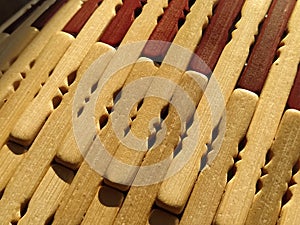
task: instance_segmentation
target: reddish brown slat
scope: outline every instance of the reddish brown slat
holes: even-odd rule
[[[49,7],[38,19],[33,22],[32,26],[37,28],[37,29],[41,30],[45,25],[52,17],[67,1],[68,0],[57,0],[54,4]]]
[[[294,7],[297,0],[274,0],[269,10],[268,15],[266,19],[263,24],[258,37],[244,71],[238,82],[238,87],[246,89],[256,93],[260,94],[268,74],[270,68],[272,64],[277,49],[282,36],[286,28],[287,22]]]
[[[295,79],[294,84],[290,93],[290,95],[287,104],[289,108],[294,109],[300,110],[300,68],[298,68],[298,72]]]
[[[103,0],[87,0],[89,1],[85,2],[81,8],[72,18],[63,29],[63,31],[73,35],[76,36],[80,31],[87,21]]]
[[[135,11],[138,9],[142,8],[142,1],[138,0],[125,0],[123,4],[117,14],[111,21],[101,36],[100,35],[99,41],[103,42],[115,47],[118,46],[121,41],[127,32],[129,28],[133,22],[135,18]]]
[[[206,29],[204,34],[195,52],[198,57],[193,57],[188,68],[204,74],[209,75],[215,66],[220,55],[228,40],[230,30],[238,15],[241,10],[244,1],[240,0],[220,0],[217,6],[209,24]]]
[[[189,5],[187,0],[172,0],[169,4],[163,15],[161,19],[150,36],[149,40],[158,40],[164,42],[148,42],[143,50],[142,55],[146,57],[154,59],[155,58],[161,60],[165,55],[170,45],[170,43],[174,38],[178,30],[178,21],[181,19],[185,19],[184,11],[189,12]]]

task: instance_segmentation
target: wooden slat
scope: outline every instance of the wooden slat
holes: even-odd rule
[[[287,189],[287,185],[291,179],[293,167],[298,160],[300,153],[300,112],[297,110],[287,110],[284,114],[280,124],[273,144],[269,151],[272,156],[270,161],[263,167],[264,175],[260,178],[262,187],[261,188],[254,198],[245,223],[246,225],[255,224],[276,224],[280,212],[282,199]]]
[[[211,136],[213,128],[217,125],[218,121],[211,121],[214,119],[220,118],[223,111],[221,104],[214,105],[223,96],[225,104],[227,102],[235,86],[237,80],[249,53],[249,48],[254,40],[254,36],[257,32],[259,23],[263,19],[271,1],[258,2],[253,0],[247,0],[242,9],[242,16],[236,25],[236,29],[232,34],[232,39],[225,47],[213,72],[214,80],[211,79],[206,89],[206,94],[211,96],[209,103],[207,98],[202,98],[197,108],[197,112],[200,117],[201,127],[200,138],[199,136],[197,147],[191,158],[183,168],[176,174],[163,182],[163,183],[158,196],[158,200],[168,206],[168,210],[172,210],[173,213],[180,213],[185,205],[191,192],[198,175],[200,168],[201,157],[206,150],[206,144],[211,142]],[[176,169],[176,161],[173,162],[169,169],[171,171]],[[220,90],[220,95],[216,94],[216,88],[216,84]],[[214,114],[214,118],[210,115],[212,110]]]
[[[2,198],[0,201],[0,211],[4,213],[0,213],[0,223],[5,224],[11,221],[17,221],[20,217],[20,207],[25,201],[31,197],[47,171],[56,153],[58,147],[63,140],[68,130],[70,130],[72,125],[71,126],[72,105],[69,104],[71,101],[77,86],[76,82],[70,88],[68,93],[64,95],[64,98],[61,105],[57,109],[49,118],[37,138],[28,151],[28,153],[19,166],[19,173],[15,173],[6,188]],[[103,45],[98,48],[96,44],[91,52],[99,56],[99,50],[102,54],[104,50]],[[79,67],[77,75],[79,79],[84,72]],[[111,49],[107,45],[106,47],[107,51]],[[106,60],[102,63],[108,63]]]
[[[18,166],[24,157],[25,157],[26,149],[21,146],[17,145],[13,143],[9,142],[1,148],[0,153],[0,191],[3,191],[5,188],[10,179],[15,172],[17,170]]]
[[[27,210],[25,214],[17,224],[23,225],[30,224],[44,224],[48,222],[54,214],[61,200],[69,186],[74,176],[74,172],[57,164],[53,164],[49,169],[40,183],[37,189],[32,197],[29,202]]]
[[[98,9],[94,13],[85,25],[80,33],[65,53],[55,68],[51,76],[34,100],[30,104],[19,119],[11,134],[20,144],[27,145],[31,143],[38,133],[45,121],[45,120],[54,109],[52,102],[53,98],[58,95],[58,88],[62,86],[67,86],[67,77],[79,68],[80,64],[103,30],[110,20],[115,14],[115,7],[121,0],[115,0],[113,1],[104,1]],[[31,123],[34,119],[35,123]]]
[[[260,99],[253,118],[247,133],[247,143],[241,154],[241,160],[236,164],[237,168],[236,174],[228,184],[224,195],[216,216],[216,223],[225,224],[244,224],[253,199],[255,194],[255,189],[256,183],[261,174],[261,169],[264,164],[266,154],[271,146],[289,95],[296,74],[300,56],[300,48],[298,47],[300,43],[300,29],[298,25],[300,22],[300,4],[297,2],[288,24],[288,34],[283,41],[284,46],[279,49],[280,54],[278,59],[274,62],[270,70],[268,77],[261,94]]]
[[[189,200],[183,214],[180,224],[196,224],[200,220],[202,225],[211,224],[213,220],[226,185],[227,173],[230,168],[233,164],[233,157],[236,157],[238,153],[238,147],[239,143],[244,137],[246,133],[254,112],[258,99],[256,95],[248,91],[241,89],[236,89],[232,94],[226,106],[227,111],[226,116],[226,132],[219,151],[215,158],[200,174],[192,192]]]
[[[0,134],[0,147],[6,142],[9,137],[10,132],[13,128],[26,107],[30,104],[34,97],[41,87],[41,84],[45,82],[48,78],[50,72],[57,64],[61,57],[65,52],[72,42],[73,38],[67,35],[59,34],[54,36],[46,46],[37,59],[36,63],[32,69],[27,73],[22,75],[24,76],[28,76],[23,80],[20,77],[20,81],[16,82],[15,85],[20,85],[15,93],[6,103],[0,110],[0,123],[3,130]],[[36,73],[38,76],[36,77]],[[21,77],[23,76],[19,75]]]
[[[17,59],[5,74],[1,77],[0,88],[0,108],[14,92],[13,83],[20,80],[20,73],[27,73],[30,69],[30,63],[35,62],[35,61],[48,42],[54,34],[61,29],[62,29],[65,24],[80,7],[81,1],[79,0],[70,1],[57,12],[38,35],[28,45],[22,52]]]

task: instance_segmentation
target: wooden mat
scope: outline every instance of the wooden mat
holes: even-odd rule
[[[203,225],[207,224],[224,225],[263,224],[300,225],[300,160],[300,2],[295,0],[80,0],[46,0],[39,2],[13,23],[3,25],[0,35],[0,224],[64,224],[177,225]]]

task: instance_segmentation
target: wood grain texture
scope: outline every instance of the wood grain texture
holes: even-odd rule
[[[274,57],[283,34],[286,29],[287,23],[291,13],[295,5],[296,1],[282,0],[277,0],[272,2],[267,17],[263,23],[256,41],[244,71],[240,78],[237,86],[259,94],[260,94],[268,74],[270,68],[274,59]]]
[[[67,131],[71,129],[72,124],[71,123],[72,107],[69,103],[71,102],[77,86],[76,81],[70,88],[68,93],[64,95],[64,98],[61,104],[53,114],[51,114],[40,133],[31,146],[28,153],[19,166],[20,172],[13,175],[11,180],[7,186],[0,202],[0,209],[3,214],[0,214],[0,223],[5,224],[9,222],[19,220],[20,216],[20,209],[22,204],[31,198],[31,197],[49,168],[52,161],[56,154],[59,144],[63,141]],[[103,53],[103,48],[102,44],[98,49],[96,44],[91,52],[99,56],[99,51]],[[80,78],[84,72],[86,66],[83,61],[84,68],[78,68],[77,76]],[[93,193],[91,200],[93,199],[94,195]],[[109,51],[111,48],[106,47]],[[106,60],[104,63],[108,63]]]
[[[196,1],[191,9],[191,13],[187,15],[185,23],[178,32],[174,39],[173,43],[175,46],[171,45],[162,64],[157,71],[153,75],[160,78],[164,78],[175,83],[180,84],[185,69],[189,62],[189,58],[186,54],[178,55],[178,50],[177,45],[181,44],[180,46],[185,49],[192,51],[196,46],[201,36],[202,32],[200,28],[204,26],[208,21],[208,16],[211,15],[214,1],[206,2]],[[168,103],[167,101],[157,97],[146,97],[136,116],[130,125],[133,134],[138,138],[144,140],[148,138],[151,134],[148,127],[153,118],[160,118],[161,111]],[[125,168],[121,168],[114,162],[112,162],[107,169],[106,176],[109,180],[117,184],[123,184],[132,182],[138,169],[138,167],[127,168],[126,173],[119,173]],[[113,157],[120,160],[125,164],[140,166],[145,156],[145,152],[141,151],[133,151],[125,145],[120,144]],[[175,89],[171,86],[162,86],[157,80],[149,84],[142,87],[139,91],[145,95],[154,96],[158,93],[165,93],[166,99],[170,99],[175,91]],[[168,132],[172,133],[173,132],[171,127],[178,130],[177,122],[173,122],[177,116],[176,112],[173,108],[169,113],[170,117],[168,124]],[[177,131],[174,133],[177,137],[168,136],[166,139],[170,138],[170,144],[168,148],[175,148],[179,139],[181,133]],[[155,150],[161,152],[166,148],[168,141],[164,140],[162,145]],[[180,123],[184,124],[192,116],[190,111]],[[129,78],[126,80],[125,85],[130,83],[132,81],[129,74]],[[180,61],[178,67],[172,66],[174,61],[176,62]],[[197,97],[199,101],[203,92],[199,92]],[[190,87],[198,86],[195,82],[190,84]],[[157,160],[162,157],[158,152]],[[148,72],[147,76],[151,76],[152,74]],[[153,157],[152,161],[156,161]],[[118,189],[118,185],[114,186]],[[183,42],[184,39],[188,42]]]
[[[217,214],[215,222],[218,224],[243,224],[246,220],[247,215],[254,197],[256,183],[261,174],[261,169],[264,164],[266,154],[272,143],[289,95],[296,74],[300,56],[300,48],[295,48],[300,42],[299,24],[300,12],[300,5],[298,1],[288,23],[288,34],[283,41],[283,46],[279,50],[279,58],[273,63],[263,90],[261,94],[259,102],[247,133],[247,143],[241,154],[241,160],[236,164],[237,168],[236,174],[228,184]],[[254,162],[253,158],[257,159]]]
[[[62,57],[53,72],[51,76],[35,98],[24,112],[11,133],[15,140],[24,145],[31,143],[38,133],[47,118],[53,111],[52,99],[59,95],[58,92],[58,88],[62,86],[68,86],[67,77],[78,70],[80,64],[90,49],[96,41],[98,36],[103,30],[115,13],[115,7],[119,2],[121,0],[115,0],[113,1],[104,1],[98,9],[94,13],[85,25],[82,30]],[[101,17],[102,22],[98,23]],[[35,124],[31,122],[35,120]]]
[[[125,0],[122,6],[119,7],[121,7],[118,11],[116,16],[112,19],[101,36],[100,35],[99,41],[110,45],[114,47],[117,47],[121,42],[123,38],[132,24],[135,18],[135,13],[138,9],[142,10],[142,5],[141,0],[130,0],[132,1]]]
[[[6,142],[9,137],[10,132],[13,128],[26,107],[28,106],[33,99],[36,93],[40,90],[42,83],[46,82],[48,78],[50,72],[57,64],[61,57],[65,52],[70,45],[73,39],[70,35],[58,34],[51,39],[39,56],[36,60],[36,62],[32,69],[27,73],[22,76],[27,76],[24,80],[20,74],[20,79],[15,85],[19,84],[19,87],[11,97],[3,106],[0,110],[0,123],[3,129],[0,135],[0,147]],[[40,76],[35,76],[37,74]]]
[[[296,183],[289,187],[290,194],[292,195],[290,199],[281,209],[280,216],[277,224],[282,225],[296,225],[299,223],[300,219],[300,213],[299,215],[300,209],[299,204],[300,194],[300,190],[299,186],[300,180],[300,173],[299,171],[292,177],[292,182]],[[299,160],[298,163],[299,165]]]
[[[185,20],[185,13],[189,12],[189,4],[187,0],[174,0],[176,1],[171,1],[167,8],[164,11],[164,13],[149,38],[151,40],[164,41],[159,43],[148,42],[143,50],[142,55],[149,58],[154,59],[163,59],[170,45],[171,40],[172,41],[179,29],[178,24],[180,20]]]
[[[81,30],[84,25],[90,17],[100,4],[101,4],[102,0],[89,0],[84,2],[81,8],[72,18],[66,25],[63,29],[62,31],[73,35],[76,37]]]
[[[200,220],[202,225],[211,224],[213,220],[226,185],[227,173],[234,163],[232,159],[238,155],[238,145],[245,135],[252,118],[258,99],[256,95],[244,89],[236,89],[231,95],[226,107],[226,128],[225,135],[220,148],[214,160],[206,166],[200,174],[195,185],[181,219],[180,224],[196,224]]]
[[[96,172],[90,168],[88,164],[84,162],[81,166],[69,188],[63,197],[55,214],[54,218],[53,225],[66,224],[80,224],[83,219],[85,213],[92,202],[102,180],[101,176]]]
[[[27,150],[23,147],[15,144],[11,142],[9,142],[1,148],[0,153],[0,191],[3,191],[12,176],[17,170],[18,166],[25,156]]]
[[[135,41],[142,41],[147,39],[151,33],[157,23],[157,19],[162,12],[162,8],[168,3],[164,0],[160,1],[149,1],[144,7],[143,13],[136,19],[122,41],[121,46],[128,44]],[[107,108],[112,107],[112,97],[114,94],[114,92],[122,87],[128,75],[132,69],[136,71],[137,77],[141,74],[143,68],[145,74],[149,73],[148,67],[149,61],[146,64],[131,65],[119,71],[105,87],[100,95],[95,112],[95,117],[99,118],[103,115],[108,115]],[[64,161],[67,164],[72,165],[81,163],[81,158],[79,157],[74,158],[74,156],[80,154],[78,148],[68,148],[68,151],[64,151],[64,148],[59,148],[57,158]],[[111,126],[105,126],[104,130],[99,135],[102,140],[109,140],[114,137],[114,132],[111,128]],[[111,66],[113,67],[117,65],[119,60],[123,60],[124,53],[117,53],[113,57]],[[69,143],[73,142],[73,146],[77,144],[74,141],[74,136],[72,132],[70,132],[66,135],[65,142]],[[95,57],[93,57],[94,60],[104,53],[104,52],[99,51],[98,54],[94,53]],[[115,137],[111,142],[116,144],[115,149],[118,145],[118,141]],[[136,58],[137,60],[140,54],[137,50]],[[113,149],[111,143],[109,149]],[[144,32],[137,32],[142,30]],[[151,62],[150,68],[153,64]],[[142,51],[142,48],[139,50]],[[87,87],[87,89],[91,87]]]
[[[272,157],[270,161],[263,167],[264,175],[260,178],[262,186],[259,192],[255,195],[245,223],[246,225],[255,224],[276,224],[281,209],[281,205],[283,196],[287,190],[288,184],[291,180],[293,167],[298,160],[300,155],[300,112],[297,110],[287,110],[284,114],[279,126],[275,139],[270,150]]]
[[[218,105],[214,106],[211,104],[220,98],[216,94],[216,83],[210,81],[206,89],[206,94],[212,96],[212,97],[209,103],[207,98],[202,98],[197,108],[198,115],[201,115],[201,130],[196,150],[182,170],[173,176],[163,182],[162,187],[158,196],[158,200],[168,206],[168,210],[172,210],[173,213],[180,213],[186,203],[191,192],[194,184],[197,178],[200,167],[201,156],[203,155],[206,150],[206,144],[211,142],[211,136],[213,128],[217,125],[218,122],[212,122],[213,118],[220,118],[223,111],[222,106]],[[240,20],[236,25],[236,29],[232,34],[232,39],[225,47],[213,72],[213,75],[220,89],[220,95],[223,96],[225,104],[227,102],[232,92],[249,53],[249,49],[254,40],[254,36],[257,32],[259,23],[263,19],[271,1],[258,2],[251,0],[247,0],[244,5],[241,12],[242,16]],[[175,170],[176,162],[171,164],[169,171]],[[214,111],[214,117],[211,117],[211,111]],[[231,61],[227,61],[230,57]],[[256,16],[252,17],[254,13]]]
[[[61,200],[68,188],[70,183],[72,182],[74,176],[74,172],[68,169],[57,164],[53,164],[49,169],[43,178],[29,202],[27,210],[25,215],[21,219],[18,224],[22,225],[31,224],[44,224],[48,222],[51,218],[55,212]]]
[[[62,7],[51,19],[47,24],[22,52],[18,57],[18,59],[10,66],[9,70],[5,72],[1,78],[0,87],[0,107],[4,104],[14,92],[13,83],[20,80],[20,73],[27,73],[30,69],[30,64],[34,63],[38,56],[44,48],[54,34],[58,31],[62,29],[63,27],[76,11],[80,8],[81,2],[80,0],[72,0]]]

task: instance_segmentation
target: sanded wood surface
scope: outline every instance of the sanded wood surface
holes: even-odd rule
[[[248,0],[243,7],[242,12],[242,16],[240,20],[236,25],[237,29],[232,34],[232,39],[225,47],[213,72],[215,78],[226,103],[228,100],[245,62],[249,52],[249,48],[258,29],[258,25],[263,18],[271,1],[265,1],[258,4],[256,1]],[[202,127],[196,150],[191,158],[181,171],[163,182],[158,198],[158,200],[168,206],[168,208],[173,208],[171,212],[179,214],[182,210],[187,201],[199,171],[201,156],[205,151],[207,143],[210,143],[210,136],[213,128],[218,124],[212,124],[211,110],[214,110],[215,119],[222,115],[223,106],[219,105],[210,110],[210,104],[207,98],[202,98],[197,108],[198,115],[201,115]],[[213,82],[209,82],[206,89],[208,94],[215,92],[215,87]],[[211,95],[218,99],[218,95]],[[252,17],[255,12],[256,17]],[[171,163],[170,170],[173,169]],[[227,61],[229,57],[231,60]]]
[[[300,14],[299,1],[275,0],[192,0],[45,0],[25,13],[28,17],[21,17],[0,35],[1,56],[14,51],[12,60],[1,60],[0,87],[0,225],[39,224],[164,225],[256,224],[279,225],[299,225],[300,175],[300,114],[299,110]],[[36,34],[34,38],[28,34],[16,35],[32,28]],[[17,51],[10,47],[9,41]]]
[[[266,153],[270,148],[272,143],[284,109],[295,77],[297,72],[297,68],[299,63],[300,50],[295,51],[294,46],[299,45],[300,32],[299,21],[300,5],[298,1],[288,24],[288,34],[283,41],[284,45],[280,50],[280,56],[273,64],[262,92],[247,134],[247,143],[241,154],[241,159],[237,164],[237,171],[234,177],[228,184],[217,214],[216,222],[220,224],[240,224],[245,222],[255,193],[255,188],[257,181],[261,174],[261,168],[263,167]]]

